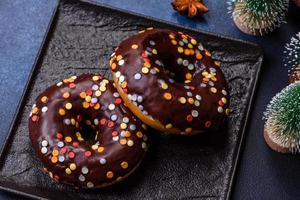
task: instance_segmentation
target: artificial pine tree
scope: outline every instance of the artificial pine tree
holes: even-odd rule
[[[232,0],[228,3],[230,3],[230,9],[232,12],[233,19],[237,27],[242,31],[248,34],[255,35],[263,35],[272,31],[276,28],[280,26],[283,21],[284,23],[285,14],[288,10],[289,0]]]
[[[300,32],[294,37],[292,37],[290,43],[286,44],[284,52],[284,57],[283,62],[284,60],[284,66],[288,68],[289,78],[289,82],[291,83],[300,80]]]

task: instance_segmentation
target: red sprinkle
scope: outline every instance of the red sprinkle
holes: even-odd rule
[[[59,179],[59,176],[55,175],[54,178],[56,181],[59,181],[60,177]]]
[[[75,153],[71,151],[70,150],[69,155],[68,153],[69,158],[73,159],[75,157]]]
[[[194,86],[190,86],[189,87],[191,90],[195,90],[195,87]]]
[[[33,123],[34,122],[38,121],[38,116],[37,115],[33,115],[31,119],[32,119]]]
[[[92,90],[87,90],[86,93],[89,97],[90,96],[93,94]]]
[[[115,104],[117,104],[117,105],[121,103],[122,102],[121,98],[116,98],[115,100]]]
[[[69,88],[73,89],[76,88],[76,84],[72,83],[70,83],[69,86]]]
[[[103,125],[106,123],[106,119],[104,118],[103,117],[100,121],[100,124]]]
[[[77,148],[78,146],[79,148],[79,142],[74,142],[72,143],[73,147]]]
[[[220,106],[224,106],[224,104],[221,100],[218,102]]]
[[[189,114],[189,116],[188,114],[186,118],[188,122],[191,122],[193,120],[193,116]]]
[[[56,135],[57,139],[60,139],[60,141],[63,137],[62,133],[57,133]]]
[[[116,136],[120,135],[119,134],[117,131],[113,131],[112,134],[113,137]]]
[[[147,58],[147,54],[144,52],[143,51],[142,56],[143,58]]]
[[[82,121],[82,116],[81,115],[77,115],[77,121],[80,122]]]
[[[64,147],[60,149],[60,154],[65,154],[67,150],[66,147]]]
[[[89,104],[90,107],[94,107],[95,104],[93,103],[89,103]]]
[[[115,124],[111,121],[109,121],[107,126],[110,128],[112,128],[114,125]]]
[[[87,151],[83,154],[87,157],[90,157],[92,153],[90,152],[92,151]]]
[[[206,121],[205,123],[205,127],[208,128],[211,126],[211,121]]]

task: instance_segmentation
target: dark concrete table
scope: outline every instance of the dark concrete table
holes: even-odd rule
[[[226,1],[204,0],[211,11],[201,19],[190,20],[173,11],[170,5],[171,0],[96,0],[96,1],[127,10],[180,24],[186,26],[258,43],[263,47],[265,54],[265,60],[250,120],[235,184],[233,196],[234,199],[298,199],[300,195],[300,157],[296,155],[282,155],[271,151],[265,144],[262,136],[263,126],[262,115],[271,97],[287,84],[287,70],[282,63],[283,46],[295,34],[300,31],[300,10],[291,4],[287,17],[287,23],[275,32],[263,37],[256,37],[248,36],[238,31],[227,11]],[[6,136],[11,121],[24,88],[25,83],[38,53],[39,48],[47,31],[47,27],[56,6],[56,0],[1,0],[0,5],[0,101],[0,146]],[[17,199],[21,198],[0,191],[0,199]]]

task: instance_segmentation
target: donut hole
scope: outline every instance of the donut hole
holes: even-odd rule
[[[80,124],[81,130],[81,135],[85,142],[86,142],[91,144],[95,142],[98,131],[96,129],[93,125],[89,125],[83,122],[84,123]]]
[[[180,83],[184,83],[185,79],[185,70],[181,69],[183,68],[177,64],[176,60],[174,60],[174,56],[166,54],[165,55],[161,55],[161,57],[160,58],[163,65],[163,70],[167,77],[168,77],[172,78],[175,82]]]

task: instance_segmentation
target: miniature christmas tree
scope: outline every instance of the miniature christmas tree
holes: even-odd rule
[[[284,60],[284,66],[288,68],[289,78],[289,82],[292,83],[296,81],[300,80],[300,32],[294,37],[292,37],[290,43],[286,44],[284,52],[284,57],[283,62]]]
[[[289,0],[232,0],[228,3],[230,3],[230,10],[232,11],[233,19],[237,27],[242,31],[248,34],[255,35],[263,35],[272,31],[276,28],[280,26],[283,21],[284,23],[285,14],[288,10]]]

